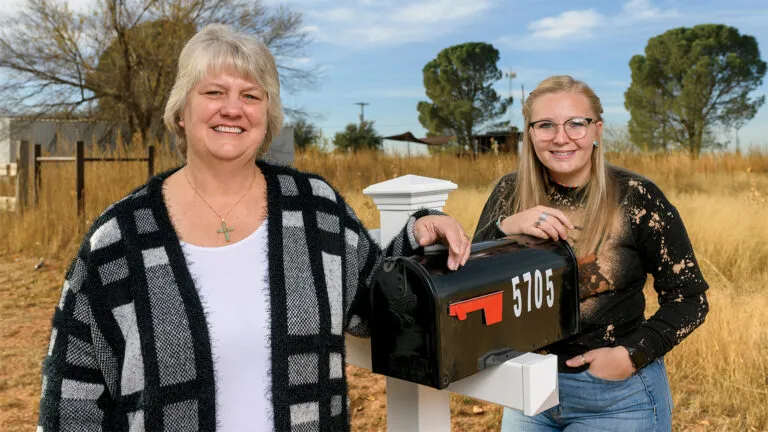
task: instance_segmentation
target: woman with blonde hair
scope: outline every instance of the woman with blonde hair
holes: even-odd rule
[[[341,195],[319,176],[258,160],[281,127],[283,117],[277,68],[269,49],[255,38],[222,25],[210,25],[199,32],[185,46],[180,56],[178,74],[163,117],[186,161],[183,166],[157,176],[106,210],[94,223],[66,277],[54,320],[51,340],[44,366],[38,431],[182,431],[349,430],[349,420],[345,366],[344,331],[363,336],[368,333],[369,291],[373,272],[385,255],[414,254],[423,246],[443,238],[449,246],[448,268],[457,269],[469,256],[469,239],[454,218],[424,210],[415,213],[384,252],[378,247]]]
[[[582,431],[605,430],[638,431],[671,431],[672,402],[663,356],[703,322],[708,309],[705,291],[708,287],[701,274],[685,229],[678,213],[654,183],[639,175],[606,163],[602,141],[603,120],[600,99],[585,83],[566,76],[553,76],[544,80],[526,99],[523,109],[525,128],[518,170],[503,177],[493,190],[481,214],[474,241],[488,240],[512,235],[523,235],[569,241],[578,256],[581,333],[546,347],[543,351],[558,355],[560,405],[531,418],[507,408],[502,423],[502,431]],[[653,277],[660,308],[646,320],[643,289],[649,272]]]

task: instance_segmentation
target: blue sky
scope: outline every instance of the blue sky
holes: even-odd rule
[[[570,74],[591,84],[604,104],[606,124],[620,128],[630,118],[623,105],[623,94],[630,83],[629,59],[636,54],[642,54],[648,39],[672,28],[707,23],[719,23],[733,26],[757,39],[764,61],[768,56],[768,2],[764,0],[655,0],[583,1],[423,0],[262,0],[267,5],[287,5],[303,14],[306,28],[315,40],[299,63],[316,66],[323,72],[316,87],[282,95],[287,106],[301,108],[315,115],[314,121],[329,140],[348,123],[357,122],[360,108],[355,102],[367,102],[365,118],[374,121],[378,132],[385,136],[410,130],[419,137],[426,133],[418,121],[417,103],[425,98],[421,69],[445,47],[471,41],[491,42],[500,52],[499,69],[518,73],[513,85],[512,120],[521,125],[520,85],[530,92],[544,77],[556,74]],[[739,131],[742,149],[752,145],[768,151],[768,104],[762,107],[755,118]],[[510,82],[504,79],[495,86],[502,95],[508,95]],[[84,8],[94,0],[67,0],[73,7]],[[767,78],[755,95],[768,94]],[[24,0],[9,0],[18,4]]]
[[[321,68],[324,72],[317,88],[283,96],[287,105],[302,108],[319,116],[314,122],[321,127],[325,136],[330,138],[348,123],[357,121],[360,109],[354,102],[367,102],[365,118],[374,121],[377,131],[384,136],[409,130],[420,137],[426,133],[418,121],[417,102],[425,99],[421,70],[442,48],[469,41],[491,42],[500,52],[499,69],[516,71],[518,77],[512,81],[514,99],[512,119],[521,125],[520,85],[530,92],[544,77],[556,74],[569,74],[590,84],[602,99],[607,124],[619,127],[628,121],[623,95],[630,83],[629,59],[636,54],[642,54],[648,39],[669,29],[705,23],[720,23],[733,26],[757,39],[763,59],[768,58],[768,2],[753,0],[712,1],[640,0],[579,2],[573,1],[423,0],[415,1],[271,0],[267,4],[286,4],[304,14],[306,25],[316,39],[304,60]],[[768,150],[768,106],[763,106],[756,117],[738,132],[742,147],[753,145]],[[497,82],[496,88],[503,95],[509,94],[509,80]],[[767,78],[756,94],[768,94]]]

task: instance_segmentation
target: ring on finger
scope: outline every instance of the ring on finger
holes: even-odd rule
[[[539,228],[541,223],[541,220],[536,220],[538,221],[535,221],[533,225],[535,228]]]
[[[588,363],[585,356],[583,355],[585,354],[581,354],[581,359],[584,365],[588,364]]]
[[[543,222],[546,221],[549,215],[547,213],[543,212],[539,215],[538,220],[539,222]]]

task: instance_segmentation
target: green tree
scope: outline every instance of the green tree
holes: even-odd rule
[[[379,150],[382,144],[382,138],[377,133],[374,128],[373,121],[364,121],[359,124],[351,123],[347,125],[344,131],[335,134],[333,142],[334,146],[341,150],[356,152],[363,149],[370,149]]]
[[[164,131],[161,121],[165,102],[174,79],[180,49],[190,36],[207,24],[222,23],[258,37],[271,49],[276,59],[282,85],[290,90],[312,85],[317,72],[315,68],[303,68],[297,60],[305,57],[305,49],[311,41],[300,14],[285,7],[267,7],[259,0],[91,0],[93,6],[82,12],[71,10],[65,1],[27,0],[24,4],[0,21],[0,72],[3,76],[0,93],[5,108],[11,114],[35,115],[66,114],[70,117],[94,117],[128,123],[131,133],[140,133],[144,138]]]
[[[750,97],[750,93],[761,86],[767,65],[761,58],[755,37],[740,34],[737,29],[723,25],[706,24],[688,28],[684,27],[670,30],[649,40],[644,55],[635,55],[630,62],[632,82],[625,94],[625,106],[630,112],[629,133],[634,144],[641,149],[666,149],[676,146],[684,147],[695,159],[706,146],[717,146],[717,141],[711,138],[715,127],[738,127],[753,117],[765,101],[765,96]]]
[[[301,116],[286,126],[293,127],[294,128],[294,143],[295,147],[301,150],[306,150],[309,146],[316,145],[319,138],[319,131],[316,126]]]
[[[500,118],[512,103],[512,97],[502,99],[491,86],[502,78],[502,73],[498,68],[499,52],[492,45],[485,43],[471,42],[445,48],[423,68],[423,81],[427,96],[432,102],[422,101],[418,103],[419,121],[427,130],[434,134],[455,136],[460,148],[472,148],[475,155],[477,151],[477,146],[473,138],[476,132],[485,127],[490,126],[493,121]]]

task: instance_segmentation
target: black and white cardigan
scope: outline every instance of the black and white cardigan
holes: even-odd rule
[[[162,197],[162,183],[172,172],[159,175],[105,211],[93,224],[68,272],[54,317],[51,340],[44,366],[38,431],[211,431],[216,429],[215,385],[211,347],[204,311]],[[368,289],[374,269],[384,256],[415,254],[418,247],[411,230],[415,219],[430,212],[423,210],[413,215],[396,238],[383,253],[339,193],[320,177],[283,167],[257,162],[267,181],[270,303],[271,397],[275,431],[340,431],[349,430],[345,367],[344,331],[363,336],[368,333]]]

